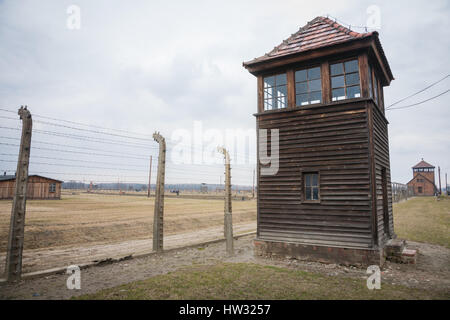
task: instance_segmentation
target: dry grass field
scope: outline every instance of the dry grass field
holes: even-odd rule
[[[393,209],[394,215],[394,230],[399,238],[420,242],[441,245],[450,248],[450,197],[444,196],[438,200],[434,197],[416,197],[407,201],[395,204]]]
[[[32,249],[71,246],[82,246],[88,244],[97,244],[118,242],[136,239],[146,239],[151,237],[154,205],[154,199],[141,196],[119,195],[107,195],[83,193],[76,194],[62,194],[62,200],[33,200],[27,201],[27,206],[24,249]],[[165,201],[165,208],[164,229],[166,235],[196,230],[223,225],[224,200],[172,198],[167,197]],[[256,200],[247,200],[245,201],[233,201],[233,223],[256,221]],[[0,252],[6,251],[12,201],[0,201]]]

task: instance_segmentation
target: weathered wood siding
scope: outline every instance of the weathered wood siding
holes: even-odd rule
[[[27,191],[27,199],[31,200],[34,199],[60,199],[61,195],[61,182],[54,180],[38,176],[31,176],[28,178]],[[0,199],[11,199],[14,197],[15,185],[15,180],[8,180],[6,181],[0,181]],[[50,192],[50,183],[55,183],[56,187],[54,192]]]
[[[372,247],[372,217],[369,158],[369,136],[366,100],[359,101],[345,101],[345,103],[305,108],[284,112],[263,113],[257,115],[257,125],[259,129],[279,129],[280,163],[278,174],[271,176],[258,175],[258,237],[264,239],[350,247]],[[319,171],[320,191],[320,203],[305,203],[302,198],[303,191],[302,171]]]
[[[390,164],[389,152],[388,131],[388,122],[378,107],[372,102],[368,102],[373,116],[373,138],[374,142],[373,146],[375,166],[376,196],[376,205],[377,225],[378,243],[382,244],[386,242],[388,238],[384,230],[384,221],[383,186],[382,171],[384,167],[386,171],[387,195],[387,208],[389,216],[389,231],[392,236],[394,231],[393,224],[392,199]]]

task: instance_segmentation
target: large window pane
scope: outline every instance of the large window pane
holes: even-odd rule
[[[269,76],[264,78],[264,110],[272,110],[276,109],[285,108],[287,104],[287,88],[286,84],[287,80],[286,78],[286,74],[280,74],[275,76]]]
[[[296,71],[295,74],[295,81],[298,82],[306,81],[307,79],[307,70],[299,70],[301,71]]]
[[[302,83],[297,83],[296,86],[296,94],[298,94],[307,93],[308,91],[308,87],[307,82],[300,82]]]
[[[344,72],[343,65],[342,63],[339,63],[335,64],[331,64],[330,67],[330,71],[331,75],[336,75],[343,74]]]
[[[351,60],[353,61],[348,61],[344,63],[345,67],[345,73],[357,72],[358,70],[358,61],[356,60]]]
[[[281,74],[276,76],[276,84],[277,86],[282,85],[286,85],[287,81],[287,79],[286,74]]]
[[[347,97],[350,98],[357,98],[361,97],[360,91],[360,87],[358,86],[347,87]]]
[[[265,77],[264,80],[264,87],[266,88],[274,86],[275,82],[275,77],[271,76],[272,77]]]
[[[312,103],[321,103],[322,99],[322,92],[320,91],[316,92],[314,92],[310,93],[309,98],[309,99],[311,102]]]
[[[301,94],[296,96],[297,105],[305,105],[309,104],[309,94],[307,93],[305,94]]]
[[[309,82],[309,89],[310,93],[312,91],[317,91],[321,90],[321,80],[319,79],[317,80],[313,80]]]
[[[334,101],[341,100],[345,99],[345,89],[343,88],[339,88],[341,89],[333,89],[332,92],[332,100]]]
[[[332,101],[335,101],[352,98],[357,98],[361,97],[359,72],[358,61],[357,59],[348,61],[341,63],[331,64],[330,67],[331,78],[332,96]]]
[[[316,67],[314,68],[308,69],[308,78],[309,80],[316,79],[320,79],[321,76],[320,71],[320,67]]]
[[[296,90],[296,105],[301,106],[310,104],[315,103],[319,103],[322,101],[321,94],[322,96],[321,85],[321,76],[320,67],[315,67],[308,69],[300,70],[295,72]]]
[[[344,76],[335,76],[337,77],[332,77],[332,88],[337,88],[346,86],[345,85]]]
[[[357,73],[354,73],[350,74],[346,74],[345,78],[346,80],[346,85],[348,86],[355,85],[359,85],[359,74]]]

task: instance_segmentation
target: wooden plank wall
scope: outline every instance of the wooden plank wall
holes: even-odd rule
[[[30,176],[28,181],[27,188],[27,199],[60,199],[61,193],[61,182],[36,176]],[[6,181],[0,181],[0,199],[12,199],[14,195],[15,181],[13,180]],[[56,187],[55,192],[49,192],[50,186],[51,183],[55,183]]]
[[[391,173],[390,172],[389,146],[388,137],[388,129],[387,122],[381,111],[373,102],[369,102],[371,109],[372,107],[373,121],[374,149],[375,166],[376,188],[376,194],[377,204],[376,202],[377,218],[378,242],[381,246],[388,239],[384,231],[383,199],[382,178],[382,171],[383,167],[386,168],[387,192],[389,219],[389,231],[392,236],[394,230],[393,223],[392,200]]]
[[[280,167],[278,173],[273,176],[259,175],[258,195],[259,209],[258,231],[260,239],[287,241],[296,241],[304,243],[368,248],[372,246],[372,222],[369,169],[367,114],[365,101],[356,101],[343,104],[306,108],[300,110],[262,114],[257,116],[258,127],[262,129],[279,129],[280,141]],[[304,203],[302,197],[302,170],[318,170],[320,174],[320,204]],[[270,142],[267,147],[270,151]]]

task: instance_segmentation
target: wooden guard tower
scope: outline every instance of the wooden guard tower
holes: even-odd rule
[[[393,228],[388,131],[384,108],[383,89],[394,79],[380,42],[377,32],[357,33],[325,17],[317,17],[265,55],[243,63],[244,67],[257,78],[258,109],[256,115],[257,129],[279,129],[279,168],[276,174],[262,176],[258,153],[257,224],[257,237],[255,241],[255,254],[265,256],[285,256],[347,264],[380,265],[384,262],[384,248],[387,240],[395,237]],[[269,137],[267,145],[269,152],[271,143]]]

